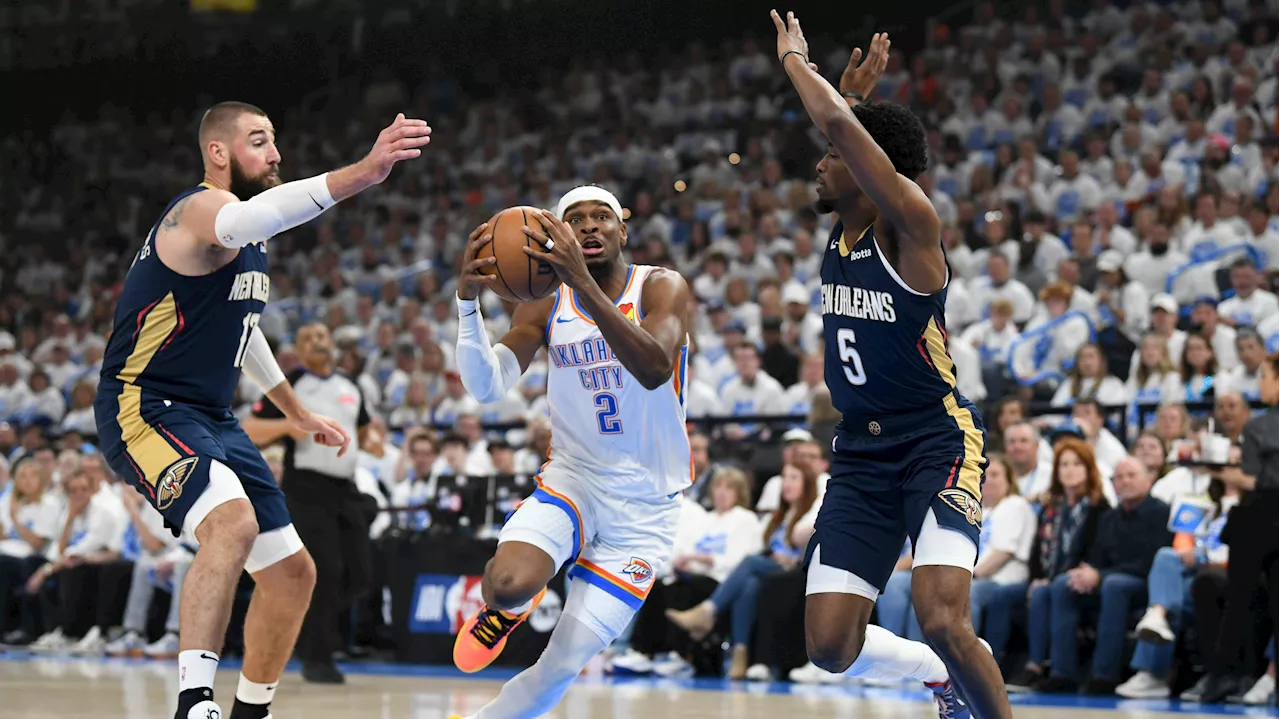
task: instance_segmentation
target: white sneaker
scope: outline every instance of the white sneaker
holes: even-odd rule
[[[177,634],[172,632],[166,632],[162,637],[155,642],[149,644],[142,649],[143,655],[150,658],[176,658],[179,653],[179,638]]]
[[[652,670],[655,675],[665,678],[687,678],[692,677],[694,673],[692,665],[676,653],[672,652],[661,659],[653,662]]]
[[[1142,640],[1158,644],[1168,644],[1173,642],[1176,638],[1164,614],[1156,611],[1152,608],[1148,608],[1136,627],[1138,637]]]
[[[1161,679],[1146,671],[1139,671],[1128,680],[1117,687],[1115,693],[1119,696],[1131,699],[1161,699],[1170,697],[1171,692],[1167,681]]]
[[[200,702],[191,708],[187,715],[187,719],[222,719],[224,716],[220,707],[215,702],[208,700]]]
[[[140,654],[145,643],[143,639],[137,632],[130,630],[126,630],[120,637],[106,645],[105,650],[106,654],[113,657],[136,656]]]
[[[768,666],[763,664],[755,664],[748,667],[744,678],[749,681],[764,682],[769,682],[773,680],[773,676],[772,672]]]
[[[99,628],[94,626],[78,641],[71,645],[67,648],[69,653],[74,655],[89,656],[100,656],[104,653],[106,642]]]
[[[838,683],[844,680],[844,675],[831,673],[818,667],[811,661],[800,667],[792,670],[787,674],[790,681],[801,684],[831,684]]]
[[[651,658],[633,649],[629,649],[624,653],[611,659],[608,666],[611,673],[634,674],[650,674],[654,668],[654,663]]]
[[[59,628],[43,635],[34,642],[28,647],[29,651],[40,653],[49,653],[63,651],[70,643]]]
[[[1242,704],[1256,706],[1268,704],[1270,696],[1277,690],[1277,679],[1269,674],[1264,674],[1257,681],[1250,690],[1243,695]]]

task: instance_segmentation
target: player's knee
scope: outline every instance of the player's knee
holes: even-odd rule
[[[220,505],[208,514],[195,529],[196,537],[202,546],[224,547],[248,554],[258,536],[259,527],[252,505],[246,500],[233,500]]]
[[[276,564],[280,569],[280,583],[285,586],[290,593],[309,598],[316,584],[317,574],[316,564],[308,551],[304,548]]]
[[[932,602],[927,605],[917,604],[915,608],[922,635],[936,649],[945,655],[953,655],[951,649],[962,644],[965,636],[973,634],[967,605],[963,603]]]
[[[487,563],[484,575],[482,589],[486,603],[491,606],[504,609],[519,606],[532,599],[544,584],[528,567],[496,557]]]
[[[831,673],[842,674],[851,667],[858,655],[862,642],[862,636],[857,637],[855,642],[847,641],[844,637],[826,636],[819,637],[807,633],[806,638],[807,654],[811,662],[820,668]]]

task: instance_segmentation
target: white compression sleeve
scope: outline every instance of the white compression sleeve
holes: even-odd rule
[[[313,219],[336,203],[327,187],[327,174],[283,184],[265,191],[247,201],[230,203],[220,208],[215,221],[215,232],[219,243],[228,248],[240,248],[253,243],[262,242],[283,231],[300,225]]]
[[[459,321],[457,342],[455,355],[459,374],[465,388],[477,401],[486,404],[501,400],[516,383],[522,374],[519,361],[512,350],[500,343],[491,347],[477,301],[458,298]]]
[[[286,379],[265,337],[260,329],[255,326],[248,339],[242,365],[242,371],[265,393],[274,388]]]

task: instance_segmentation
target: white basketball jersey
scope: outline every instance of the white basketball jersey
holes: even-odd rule
[[[646,390],[613,354],[599,329],[569,287],[563,285],[557,290],[555,304],[547,326],[548,368],[547,397],[552,427],[550,462],[579,473],[583,481],[593,483],[609,495],[643,499],[674,494],[691,485],[691,453],[686,430],[685,387],[688,345],[682,347],[671,379],[654,390]],[[625,316],[638,324],[643,318],[640,294],[652,266],[630,266],[624,291],[615,303]]]

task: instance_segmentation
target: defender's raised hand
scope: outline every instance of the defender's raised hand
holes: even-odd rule
[[[839,87],[842,94],[854,93],[868,100],[874,91],[879,77],[886,68],[890,44],[888,33],[876,33],[873,37],[865,57],[861,48],[855,48],[852,52],[849,63],[841,76]]]
[[[398,162],[418,157],[421,153],[420,148],[430,143],[431,129],[425,120],[409,119],[402,113],[397,115],[393,123],[381,131],[373,148],[363,161],[369,174],[368,179],[374,184],[378,184],[386,179],[394,165]]]
[[[497,263],[493,255],[483,258],[477,259],[477,255],[483,246],[492,240],[492,234],[487,232],[488,226],[487,222],[480,225],[470,233],[461,266],[457,291],[458,298],[462,300],[475,300],[482,289],[497,279],[496,275],[480,273],[480,268]]]
[[[785,23],[776,10],[771,10],[770,15],[778,32],[777,41],[777,57],[785,64],[790,53],[798,54],[803,62],[816,70],[816,66],[808,62],[808,46],[800,26],[798,19],[793,12],[788,12]]]

